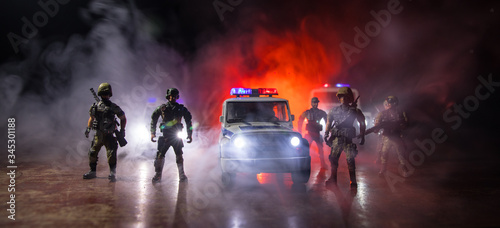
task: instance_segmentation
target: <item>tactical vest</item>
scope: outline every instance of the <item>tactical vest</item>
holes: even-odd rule
[[[396,108],[390,108],[392,109],[385,110],[381,112],[381,117],[380,121],[383,122],[399,123],[403,124],[407,121],[404,116],[402,111]],[[396,125],[395,125],[391,128],[384,128],[383,134],[386,135],[396,134],[400,134],[402,129],[400,124]]]
[[[182,130],[183,126],[181,123],[182,118],[184,113],[184,107],[182,104],[178,104],[166,103],[168,104],[163,104],[161,107],[161,113],[162,121],[160,125],[160,129],[164,132],[167,131],[178,130]]]
[[[402,112],[398,110],[393,108],[394,109],[389,109],[382,112],[382,116],[381,121],[384,122],[400,122],[404,121],[403,113]]]
[[[355,120],[357,116],[357,109],[356,107],[340,105],[341,106],[334,107],[332,110],[333,119],[336,123],[337,128],[345,128],[352,127]]]
[[[332,131],[333,134],[341,135],[348,138],[354,138],[356,133],[356,131],[354,127],[353,126],[354,121],[356,120],[357,114],[357,108],[353,106],[341,105],[340,106],[334,107],[331,112],[332,112],[332,116],[334,121],[335,121]]]
[[[306,111],[306,117],[308,121],[306,126],[306,130],[310,132],[318,132],[322,131],[322,127],[324,127],[319,123],[322,117],[321,114],[321,110],[317,109],[312,109],[312,108]]]
[[[94,129],[102,132],[106,134],[112,134],[116,129],[116,125],[115,114],[110,106],[113,105],[110,101],[100,101],[98,104],[94,103],[93,108],[93,115],[95,118],[93,126]]]

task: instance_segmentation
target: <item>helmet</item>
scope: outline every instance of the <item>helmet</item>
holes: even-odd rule
[[[98,96],[109,95],[111,98],[112,94],[112,89],[110,84],[108,83],[101,83],[98,88]]]
[[[341,87],[337,93],[336,95],[337,97],[344,96],[348,99],[346,100],[352,101],[350,102],[354,101],[354,96],[352,91],[351,88],[347,87]]]
[[[171,88],[169,89],[168,89],[166,94],[166,98],[167,100],[169,96],[173,96],[176,97],[177,100],[179,97],[179,90],[175,88]]]
[[[313,97],[311,100],[311,103],[319,103],[319,99],[317,97]]]
[[[395,96],[388,96],[385,100],[384,105],[385,103],[386,102],[394,106],[397,106],[399,102],[398,98]]]

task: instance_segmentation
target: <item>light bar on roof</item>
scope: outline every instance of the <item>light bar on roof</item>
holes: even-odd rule
[[[338,88],[343,87],[350,87],[350,85],[348,84],[338,83],[337,82],[336,87],[340,87]]]
[[[276,88],[260,88],[256,89],[246,88],[232,88],[230,92],[230,95],[243,96],[243,95],[252,96],[267,95],[271,96],[274,95],[278,95],[278,92]]]

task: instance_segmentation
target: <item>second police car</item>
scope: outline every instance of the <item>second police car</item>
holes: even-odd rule
[[[237,173],[290,173],[294,183],[306,183],[309,179],[311,168],[311,160],[308,143],[299,132],[293,131],[293,124],[294,116],[290,114],[290,110],[288,100],[271,96],[279,94],[275,88],[261,88],[257,89],[245,88],[232,88],[231,95],[237,96],[224,101],[220,118],[222,127],[219,139],[220,155],[220,164],[222,172],[222,182],[226,185],[230,185]]]

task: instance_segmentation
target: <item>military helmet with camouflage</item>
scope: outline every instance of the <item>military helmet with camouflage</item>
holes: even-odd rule
[[[177,100],[179,97],[179,90],[175,88],[171,88],[169,89],[168,89],[166,94],[166,98],[167,100],[169,96],[173,96],[176,97]]]
[[[346,99],[351,102],[354,101],[354,96],[352,91],[351,88],[347,87],[341,87],[337,93],[336,95],[337,97],[344,96],[345,96]]]
[[[112,94],[112,89],[110,84],[105,82],[106,83],[101,83],[98,88],[98,93],[97,91],[98,96],[109,95],[111,98]]]
[[[388,96],[385,100],[387,103],[392,105],[397,106],[399,103],[399,101],[397,97],[395,96]]]

